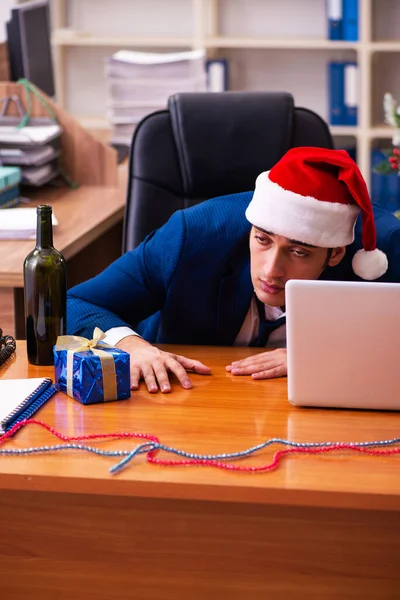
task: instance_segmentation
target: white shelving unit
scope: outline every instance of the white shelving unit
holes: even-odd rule
[[[326,39],[326,25],[325,0],[113,0],[51,0],[57,100],[78,116],[86,126],[98,129],[106,128],[104,79],[102,73],[104,56],[122,48],[134,48],[159,51],[205,48],[209,56],[229,58],[230,89],[283,90],[293,93],[296,105],[310,107],[327,120],[327,62],[334,59],[356,60],[359,66],[359,99],[358,122],[356,127],[330,126],[338,144],[355,143],[358,163],[365,177],[369,180],[371,147],[389,142],[392,130],[383,123],[382,98],[387,90],[400,99],[400,79],[397,74],[400,55],[400,2],[396,0],[359,0],[359,42],[333,41]],[[78,103],[77,84],[81,91],[81,109]],[[90,109],[85,108],[85,98]]]

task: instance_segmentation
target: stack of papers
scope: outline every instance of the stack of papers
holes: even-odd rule
[[[54,161],[40,166],[22,166],[21,171],[21,176],[22,178],[21,183],[30,186],[39,187],[53,180],[57,176],[59,171],[57,163],[58,162]]]
[[[108,93],[108,115],[112,128],[112,134],[111,143],[130,145],[134,129],[137,123],[149,113],[166,108],[169,96],[179,92],[197,92],[206,91],[205,52],[200,50],[176,53],[152,53],[136,52],[121,50],[105,60],[105,71]]]
[[[56,124],[51,124],[53,125],[26,126],[19,129],[15,126],[11,125],[0,125],[0,143],[2,147],[6,146],[19,147],[34,147],[38,145],[45,144],[57,138],[61,133],[61,128]]]
[[[56,177],[59,171],[56,158],[58,158],[60,151],[50,144],[48,145],[25,148],[0,148],[0,162],[4,165],[15,165],[9,168],[18,168],[22,185],[26,185],[39,187],[47,183]]]
[[[36,227],[37,221],[36,208],[7,208],[3,209],[0,209],[0,240],[27,240],[36,238]],[[54,214],[52,214],[52,221],[54,227],[59,224]]]
[[[19,148],[0,148],[0,162],[4,165],[23,165],[40,166],[58,157],[60,152],[50,145],[45,145],[43,146],[39,146],[32,148],[27,148],[23,149]]]
[[[18,128],[21,119],[0,115],[0,164],[19,168],[21,172],[21,185],[33,186],[38,187],[44,185],[56,177],[59,173],[58,163],[59,151],[58,139],[62,132],[61,127],[49,118],[40,118],[30,119],[25,127]]]

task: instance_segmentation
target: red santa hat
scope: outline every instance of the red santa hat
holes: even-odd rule
[[[366,184],[357,165],[344,150],[334,150],[310,147],[300,147],[289,150],[269,171],[261,173],[257,178],[253,197],[246,211],[246,217],[254,225],[264,230],[319,247],[334,248],[351,244],[354,239],[354,229],[358,214],[362,212],[362,240],[363,248],[354,255],[352,263],[354,272],[362,278],[368,280],[377,279],[385,273],[388,267],[387,255],[376,248],[376,230],[371,202]]]

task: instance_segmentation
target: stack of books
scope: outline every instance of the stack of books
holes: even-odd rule
[[[18,205],[20,201],[20,190],[19,188],[21,180],[21,170],[17,167],[0,165],[0,209],[5,208],[10,208]]]
[[[149,113],[166,108],[169,96],[179,92],[201,92],[207,90],[206,81],[205,54],[203,50],[190,51],[177,53],[147,53],[121,50],[105,59],[105,74],[107,86],[108,98],[107,102],[108,118],[112,128],[111,143],[130,145],[134,129],[137,123]]]

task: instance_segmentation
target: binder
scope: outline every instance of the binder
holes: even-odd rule
[[[207,87],[207,92],[222,92],[228,90],[228,64],[226,59],[210,59],[206,61]]]
[[[338,148],[345,150],[348,154],[354,161],[355,162],[357,162],[357,159],[356,146],[349,146],[345,145]]]
[[[344,125],[355,126],[357,125],[358,103],[358,67],[356,63],[346,62],[344,65]]]
[[[328,33],[328,39],[333,40],[339,40],[343,39],[343,17],[342,0],[326,0],[327,15]]]
[[[343,33],[343,39],[347,41],[358,41],[359,37],[358,32],[358,0],[343,0],[343,23],[342,27]]]
[[[393,213],[399,210],[400,206],[400,177],[396,173],[392,173],[394,174],[384,176],[386,179],[386,194],[384,200],[384,208],[389,211]]]
[[[31,417],[57,390],[51,379],[42,377],[43,378],[17,379],[4,379],[0,380],[0,434],[4,433],[9,429],[17,422]]]
[[[386,159],[385,154],[379,149],[371,149],[371,192],[370,194],[372,202],[379,205],[382,205],[381,200],[382,193],[384,190],[384,181],[387,176],[374,171],[374,167],[381,162]]]
[[[344,118],[344,63],[333,61],[328,63],[328,97],[329,109],[328,114],[330,125],[344,125]]]
[[[388,175],[375,172],[374,167],[383,161],[388,160],[386,155],[382,150],[374,148],[371,152],[371,198],[372,202],[391,212],[397,211],[400,207],[400,179],[395,172]]]

